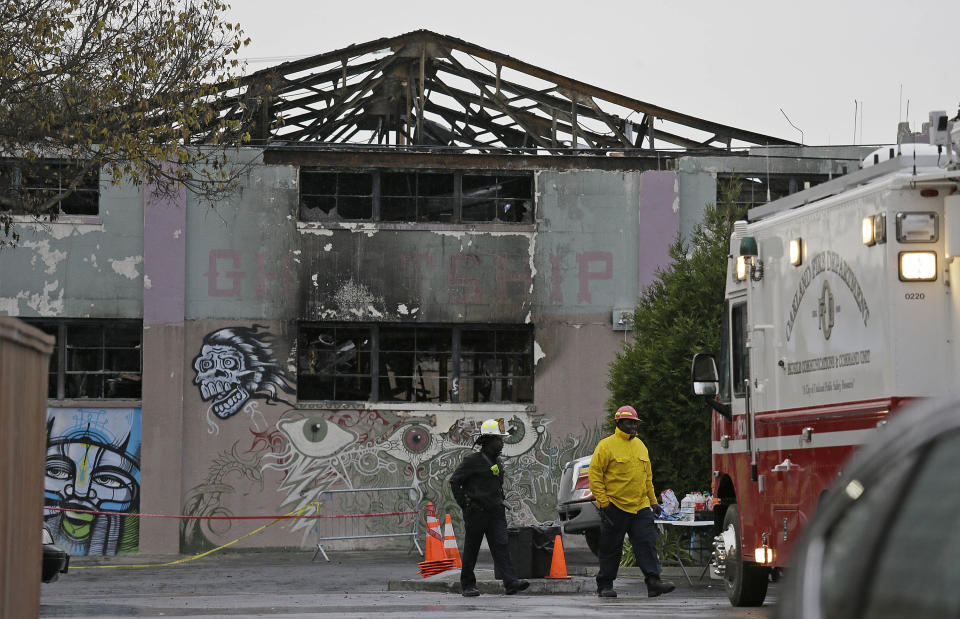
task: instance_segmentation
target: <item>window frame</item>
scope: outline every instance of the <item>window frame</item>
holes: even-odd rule
[[[732,396],[731,385],[732,380],[731,355],[732,341],[730,337],[731,304],[729,299],[725,299],[721,324],[721,345],[720,354],[718,359],[719,369],[719,399],[722,403],[729,404]]]
[[[450,170],[427,168],[422,169],[392,168],[333,168],[321,166],[299,166],[298,171],[298,222],[312,224],[353,223],[359,222],[392,225],[429,224],[438,225],[450,224],[471,226],[497,224],[513,226],[534,224],[535,219],[536,201],[535,172],[531,170]],[[372,177],[371,216],[367,218],[323,217],[310,218],[304,217],[304,209],[309,207],[304,204],[305,175],[337,174],[337,193],[333,195],[311,193],[306,195],[312,198],[332,197],[334,204],[339,204],[339,174],[368,174]],[[499,181],[492,187],[496,188],[501,185],[499,179],[522,178],[529,184],[529,196],[518,197],[502,194],[498,188],[495,195],[488,199],[496,205],[493,219],[472,219],[464,217],[465,198],[463,191],[463,177],[493,177]],[[428,175],[452,175],[453,187],[451,195],[420,195],[420,178]],[[403,174],[411,176],[414,186],[413,193],[408,196],[385,196],[383,178],[387,174]],[[413,218],[397,218],[384,215],[384,201],[391,200],[408,199],[413,202]],[[437,198],[451,201],[452,213],[449,219],[427,217],[422,205],[432,198]],[[529,208],[522,213],[519,220],[502,216],[501,204],[511,200],[529,202]]]
[[[535,328],[531,324],[501,325],[424,323],[364,323],[300,321],[297,326],[297,402],[373,402],[389,404],[405,403],[422,404],[502,404],[525,405],[534,403],[534,381],[535,377],[534,346]],[[302,363],[306,339],[311,330],[338,329],[336,328],[369,329],[371,345],[369,351],[370,357],[370,387],[368,399],[362,400],[352,400],[313,398],[307,399],[302,396],[304,380]],[[450,361],[448,374],[437,377],[440,384],[446,383],[446,391],[440,394],[440,399],[384,399],[381,392],[381,329],[410,329],[414,338],[417,329],[448,330],[450,337],[449,346],[443,350],[443,354],[449,354]],[[506,374],[493,376],[490,380],[529,380],[529,386],[526,390],[529,399],[465,400],[462,395],[463,357],[477,352],[463,352],[462,341],[464,332],[484,332],[494,342],[496,332],[525,333],[526,342],[524,350],[519,352],[503,352],[502,356],[495,350],[481,352],[495,357],[521,356],[521,364],[530,374]],[[392,354],[416,353],[417,344],[409,351],[385,351]]]
[[[91,402],[114,401],[133,402],[143,400],[143,320],[131,319],[65,319],[43,318],[23,318],[24,322],[55,336],[56,340],[50,361],[51,365],[56,364],[56,395],[50,396],[50,375],[55,373],[48,369],[48,380],[47,399],[57,401],[87,401]],[[103,395],[105,390],[102,386],[100,397],[67,396],[67,381],[70,376],[92,375],[100,377],[113,376],[122,374],[135,375],[140,388],[137,397],[111,397]],[[69,346],[68,328],[81,326],[88,327],[100,327],[100,344],[98,348],[101,356],[101,369],[94,371],[68,370]],[[138,371],[114,370],[106,370],[102,367],[106,364],[105,358],[108,350],[135,350],[139,351]],[[105,336],[118,328],[118,323],[124,323],[120,326],[134,328],[139,336],[138,343],[132,348],[121,346],[108,346]]]
[[[746,299],[730,303],[730,377],[732,397],[743,398],[746,394],[745,380],[750,380],[750,350],[747,346],[748,312]],[[737,322],[738,316],[742,316],[742,323]]]
[[[64,186],[62,169],[67,168],[82,168],[83,162],[73,162],[59,158],[41,158],[27,165],[23,164],[24,159],[14,158],[0,158],[0,170],[7,170],[7,175],[0,173],[0,189],[8,189],[12,193],[49,190],[64,191]],[[72,194],[58,201],[56,208],[57,216],[96,217],[100,215],[99,205],[101,192],[100,168],[85,173],[86,182],[79,184]],[[27,184],[30,179],[24,179],[24,173],[39,165],[56,166],[56,186],[41,184]],[[86,200],[92,205],[92,210],[83,208],[75,202]],[[16,216],[33,215],[25,211],[17,210],[10,213]],[[50,213],[46,213],[42,216],[50,217]],[[63,206],[66,200],[68,207]]]

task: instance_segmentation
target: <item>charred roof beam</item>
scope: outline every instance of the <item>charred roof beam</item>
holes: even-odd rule
[[[574,127],[569,112],[552,109],[550,117],[538,115],[518,107],[519,111],[528,122],[537,126],[552,140],[550,148],[555,149],[559,147],[556,141],[556,134],[558,130],[573,136]],[[459,90],[440,81],[438,75],[437,82],[443,85],[444,91],[449,96],[455,96],[464,108],[468,107],[468,102],[481,107],[489,107],[487,103],[489,99],[480,95]],[[611,146],[623,146],[615,137],[597,133],[583,126],[577,126],[577,134],[591,142],[596,146],[600,144]],[[590,119],[601,120],[589,107],[577,104],[577,109],[586,110]],[[555,119],[559,117],[571,119],[571,124],[565,124]],[[572,107],[568,100],[567,107]],[[501,111],[499,116],[505,116]],[[498,107],[498,112],[502,109]]]
[[[340,96],[338,101],[331,106],[317,113],[318,120],[323,119],[316,129],[316,134],[335,121],[350,104],[359,101],[367,92],[372,90],[387,78],[385,71],[396,59],[394,55],[385,58],[362,80]],[[309,138],[312,134],[308,134],[299,139]]]
[[[510,102],[527,99],[535,103],[530,106],[518,108],[524,110],[536,109],[552,116],[554,112],[564,116],[570,117],[571,102],[576,106],[577,115],[600,121],[607,125],[620,145],[633,148],[634,144],[625,136],[616,121],[624,121],[619,116],[608,114],[602,110],[592,97],[586,96],[554,86],[548,89],[537,90],[506,81],[501,78],[499,82],[501,91],[512,91],[518,94],[506,100]],[[460,75],[444,63],[436,65],[439,71],[485,83],[488,87],[497,82],[494,78],[474,70],[464,68],[468,75]],[[600,134],[579,124],[576,132],[585,139],[589,136],[597,143]],[[568,98],[564,99],[546,94],[555,91]],[[589,102],[584,105],[583,100]]]
[[[550,144],[544,139],[528,123],[533,115],[526,117],[522,114],[514,110],[502,101],[502,95],[495,92],[490,92],[487,87],[478,81],[471,79],[470,81],[478,88],[485,97],[489,98],[500,111],[507,115],[525,131],[537,144],[543,148],[550,149]],[[445,56],[459,69],[465,72],[465,68],[448,50]]]
[[[462,93],[453,99],[465,107],[463,125],[489,132],[509,148],[521,145],[556,151],[587,145],[605,148],[637,148],[646,142],[652,150],[658,143],[698,149],[730,148],[734,140],[751,144],[795,144],[789,141],[712,122],[654,105],[581,82],[459,39],[422,30],[350,46],[291,62],[284,63],[220,85],[221,99],[217,108],[221,118],[236,119],[259,140],[291,138],[316,141],[320,139],[348,140],[364,129],[376,130],[379,136],[396,133],[398,144],[411,139],[422,140],[426,134],[424,114],[432,95],[424,90],[430,82],[444,83],[437,73],[456,76],[454,83],[478,94]],[[190,137],[193,143],[202,143],[209,132],[205,127]],[[477,148],[485,141],[476,136],[469,138],[463,133],[464,141]],[[670,131],[654,131],[655,120],[667,121]],[[438,114],[438,118],[457,126],[450,116],[455,110]],[[284,135],[284,120],[301,129]],[[628,124],[635,113],[643,113],[643,121]],[[467,58],[477,62],[482,70],[466,67]],[[433,137],[442,141],[450,136]]]
[[[463,123],[470,125],[479,125],[496,137],[500,139],[505,146],[522,147],[523,141],[522,132],[494,122],[496,118],[489,114],[483,105],[479,104],[479,109],[470,117],[466,116],[471,108],[472,99],[474,95],[458,90],[437,78],[431,81],[432,88],[438,86],[443,93],[457,101],[466,111],[463,115]]]
[[[489,121],[475,118],[468,121],[463,121],[465,128],[471,126],[478,126],[508,147],[522,148],[524,139],[524,132]],[[438,114],[455,127],[457,112],[433,102],[427,101],[426,111]],[[475,145],[481,145],[476,139],[483,134],[475,133],[470,140]],[[489,148],[489,143],[484,147]]]

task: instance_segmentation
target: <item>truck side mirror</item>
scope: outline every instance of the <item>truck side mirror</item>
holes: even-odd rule
[[[716,396],[719,392],[719,381],[717,368],[715,359],[712,354],[700,353],[694,355],[691,372],[693,386],[693,390],[696,395],[711,396]]]
[[[727,420],[732,422],[732,413],[729,405],[718,401],[715,396],[719,394],[719,377],[714,355],[706,353],[696,353],[693,359],[691,371],[693,390],[696,395],[705,396],[705,400],[708,405]]]

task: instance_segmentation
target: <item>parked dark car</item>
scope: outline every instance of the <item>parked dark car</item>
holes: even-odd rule
[[[565,533],[584,535],[591,551],[596,554],[599,546],[600,528],[600,515],[589,487],[588,473],[591,456],[587,456],[566,463],[563,468],[558,491],[557,500],[559,521]]]
[[[960,446],[960,403],[930,400],[904,410],[882,428],[877,437],[855,454],[834,486],[824,495],[791,561],[777,609],[778,617],[831,618],[960,617]]]
[[[70,556],[66,551],[55,545],[53,536],[48,527],[44,524],[42,534],[42,582],[47,583],[57,581],[60,573],[67,573],[69,566]]]

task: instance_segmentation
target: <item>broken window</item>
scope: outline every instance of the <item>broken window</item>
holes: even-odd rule
[[[450,398],[449,388],[452,370],[452,334],[449,328],[412,327],[404,326],[381,326],[379,346],[379,401],[392,401],[449,402]]]
[[[300,220],[305,221],[376,221],[406,223],[426,222],[443,223],[484,222],[528,223],[533,221],[533,172],[435,171],[376,170],[348,172],[315,168],[300,168]]]
[[[533,185],[531,174],[503,174],[489,175],[465,173],[462,182],[463,210],[463,221],[472,221],[531,222]]]
[[[396,402],[533,402],[533,331],[531,326],[513,327],[461,326],[456,327],[382,324],[349,326],[302,323],[299,328],[298,379],[298,400],[350,400]]]
[[[76,188],[60,200],[57,206],[50,210],[65,215],[97,215],[99,203],[99,169],[84,170],[82,165],[58,160],[37,160],[31,162],[9,159],[0,161],[0,191],[5,192],[32,205],[41,205],[50,199],[66,192],[76,182]],[[21,214],[29,212],[23,209],[13,211]]]
[[[300,183],[301,199],[300,216],[303,221],[363,220],[372,218],[373,208],[373,175],[368,172],[340,172],[302,169]]]
[[[455,200],[455,175],[450,173],[407,172],[381,172],[380,221],[401,222],[454,222]]]
[[[371,329],[367,327],[336,326],[324,327],[312,327],[300,328],[298,346],[298,398],[305,400],[368,400],[371,388]]]
[[[27,320],[34,326],[56,337],[57,341],[49,365],[48,395],[49,399],[137,399],[141,398],[142,350],[142,325],[140,321],[118,319],[109,321],[97,320]]]
[[[533,398],[533,372],[532,339],[530,331],[510,329],[464,329],[461,339],[460,382],[461,401],[480,402],[530,402]]]

